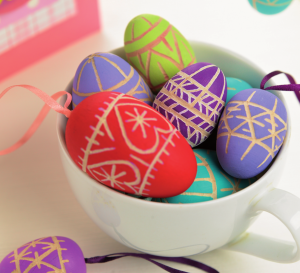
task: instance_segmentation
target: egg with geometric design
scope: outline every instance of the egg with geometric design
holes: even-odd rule
[[[209,201],[218,199],[235,193],[243,189],[253,183],[257,179],[238,179],[231,176],[226,173],[221,167],[218,161],[215,151],[206,150],[198,149],[193,149],[197,162],[197,174],[195,179],[193,183],[189,189],[179,195],[173,197],[165,198],[156,198],[152,201],[167,203],[193,203]]]
[[[251,6],[256,10],[263,14],[270,15],[276,14],[281,12],[284,10],[291,4],[292,0],[248,0]]]
[[[225,106],[233,96],[239,92],[246,89],[252,88],[248,83],[242,80],[236,78],[226,77],[227,87],[227,96]],[[216,150],[217,131],[216,127],[211,133],[208,139],[207,139],[202,143],[195,148],[203,149]]]
[[[73,82],[72,99],[73,109],[85,98],[97,93],[107,91],[114,91],[130,95],[146,103],[151,106],[154,98],[153,94],[143,79],[133,67],[120,57],[111,53],[95,53],[86,57],[80,64],[77,69]]]
[[[72,240],[68,238],[60,236],[53,236],[49,237],[46,237],[31,241],[8,254],[0,263],[0,273],[25,273],[29,272],[44,273],[56,272],[67,273],[86,273],[86,265],[82,251],[78,245]]]
[[[124,47],[126,54],[127,60],[144,78],[146,82],[155,95],[164,86],[164,84],[178,72],[184,68],[196,62],[195,54],[189,43],[179,31],[166,20],[159,16],[148,14],[142,14],[132,19],[126,27],[124,38]]]
[[[85,99],[73,110],[67,122],[65,136],[67,149],[74,163],[84,172],[96,181],[109,187],[127,193],[149,197],[166,197],[176,195],[186,190],[193,182],[197,171],[196,162],[192,149],[184,138],[176,128],[153,108],[141,101],[131,96],[115,92],[100,92]]]
[[[153,102],[153,107],[170,121],[181,133],[192,147],[199,145],[207,139],[212,131],[215,127],[225,104],[227,93],[227,85],[225,77],[220,68],[210,63],[201,62],[188,66],[179,72],[166,83]]]
[[[269,91],[254,88],[241,91],[231,98],[226,106],[219,121],[217,136],[217,144],[216,148],[218,159],[222,167],[226,172],[234,177],[247,179],[256,176],[267,168],[278,152],[284,141],[287,130],[287,112],[285,107],[280,99]]]

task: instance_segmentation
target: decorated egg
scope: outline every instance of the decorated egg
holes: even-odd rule
[[[153,98],[152,92],[142,78],[135,69],[119,56],[109,53],[94,53],[85,58],[80,64],[76,72],[73,82],[72,99],[73,109],[84,99],[96,93],[104,91],[113,91],[123,93],[134,97],[152,106]]]
[[[293,0],[248,0],[251,6],[255,9],[261,13],[269,15],[276,14],[283,11],[285,9],[289,6],[292,1]]]
[[[21,7],[26,4],[30,0],[0,0],[0,14],[2,14],[10,12],[15,10]]]
[[[232,194],[237,192],[243,189],[254,182],[256,179],[238,179],[231,176],[226,173],[221,167],[218,161],[217,156],[215,151],[204,150],[198,149],[193,149],[197,162],[197,174],[195,179],[193,183],[188,190],[176,196],[167,198],[157,198],[152,201],[155,201],[167,203],[194,203],[201,202],[218,199]]]
[[[253,87],[252,86],[246,82],[240,79],[228,77],[226,77],[227,85],[227,94],[226,105],[232,97],[239,92],[243,90],[249,89]]]
[[[236,78],[226,77],[227,87],[227,94],[226,105],[231,98],[240,91],[247,89],[252,88],[248,83],[242,80]],[[209,137],[203,142],[199,145],[195,148],[201,149],[216,150],[217,132],[217,128],[214,128]]]
[[[11,252],[4,258],[0,264],[0,273],[25,273],[29,272],[44,273],[56,272],[67,273],[86,273],[86,268],[84,256],[79,246],[72,240],[65,237],[57,236],[50,237],[46,237],[35,240],[28,243]]]
[[[277,96],[267,91],[259,89],[248,89],[239,92],[229,101],[224,110],[219,122],[217,137],[217,144],[216,149],[218,158],[221,165],[224,170],[231,175],[238,178],[248,178],[256,176],[264,170],[276,155],[283,143],[287,129],[287,112],[283,103]]]
[[[128,62],[143,76],[150,88],[155,94],[162,88],[164,84],[178,72],[184,68],[196,62],[195,54],[188,42],[180,32],[166,20],[159,16],[148,14],[144,14],[136,17],[130,21],[125,30],[124,43],[124,47]]]
[[[73,111],[67,123],[65,135],[67,148],[71,157],[80,169],[99,182],[110,187],[124,192],[147,197],[167,197],[176,195],[186,190],[193,183],[197,170],[196,161],[192,149],[184,138],[176,128],[153,108],[131,96],[115,92],[101,92],[83,100]]]
[[[153,107],[155,109],[167,118],[182,134],[193,148],[207,139],[210,134],[217,124],[220,114],[224,107],[227,93],[226,79],[222,71],[215,65],[208,63],[201,62],[189,66],[180,71],[165,84],[154,100]]]

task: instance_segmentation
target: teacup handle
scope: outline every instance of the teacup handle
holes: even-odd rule
[[[268,260],[283,263],[291,263],[300,260],[300,199],[292,194],[280,189],[275,188],[270,191],[265,193],[262,197],[252,208],[254,212],[265,211],[270,213],[277,217],[289,230],[294,238],[295,242],[291,242],[246,232],[233,241],[223,247],[225,249],[242,252]]]

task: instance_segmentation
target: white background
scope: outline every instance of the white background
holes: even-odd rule
[[[38,87],[50,95],[64,89],[73,76],[81,60],[89,54],[99,51],[109,51],[123,45],[123,36],[127,23],[135,16],[145,13],[160,15],[171,23],[188,39],[218,45],[235,52],[251,60],[267,73],[277,69],[290,73],[300,84],[300,0],[294,0],[287,10],[277,15],[269,16],[260,14],[251,7],[246,0],[101,0],[100,7],[103,27],[102,31],[86,38],[48,57],[0,83],[0,91],[9,86],[16,84],[28,84]],[[76,241],[83,250],[85,257],[121,252],[128,252],[132,250],[118,243],[106,235],[91,221],[77,202],[71,190],[63,170],[58,151],[58,144],[55,128],[56,113],[51,111],[41,126],[28,143],[12,154],[0,157],[0,260],[13,250],[26,242],[45,236],[56,235],[66,236]],[[15,89],[4,97],[0,102],[0,150],[7,148],[18,140],[28,128],[43,105],[41,101],[29,92],[21,89]],[[243,254],[221,250],[217,250],[204,254],[191,257],[211,266],[223,273],[242,272],[246,273],[263,272],[283,272],[298,273],[300,269],[300,262],[292,264],[278,264]],[[289,155],[279,187],[300,197],[300,182],[299,175],[300,105],[295,99],[293,93],[287,95],[289,110],[292,116],[292,137],[289,149]],[[110,263],[87,266],[87,273],[106,272],[166,272],[147,261],[133,258],[124,258]],[[264,213],[250,229],[258,233],[289,240],[293,240],[285,226],[274,217]],[[168,263],[172,266],[185,271],[201,272],[191,267]],[[277,84],[287,83],[284,77],[275,78]],[[5,69],[5,64],[0,64],[0,69]],[[10,60],[17,65],[18,59]]]

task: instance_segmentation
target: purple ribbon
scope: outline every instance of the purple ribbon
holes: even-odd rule
[[[114,254],[110,254],[108,255],[89,258],[85,258],[85,262],[89,264],[96,263],[104,263],[108,262],[124,257],[130,256],[144,259],[155,264],[168,272],[173,273],[187,273],[186,271],[182,271],[168,266],[160,263],[153,260],[152,259],[169,261],[183,264],[195,267],[209,273],[218,273],[220,272],[200,262],[195,261],[187,258],[181,257],[164,257],[147,254],[133,253],[116,253]]]
[[[281,71],[273,71],[265,76],[262,81],[260,87],[262,89],[267,90],[271,90],[290,91],[294,91],[297,98],[300,103],[300,84],[296,84],[296,82],[293,77],[289,74]],[[285,85],[281,85],[273,86],[265,88],[264,87],[267,81],[271,79],[273,77],[280,74],[285,74],[287,77],[290,83],[290,84]]]

